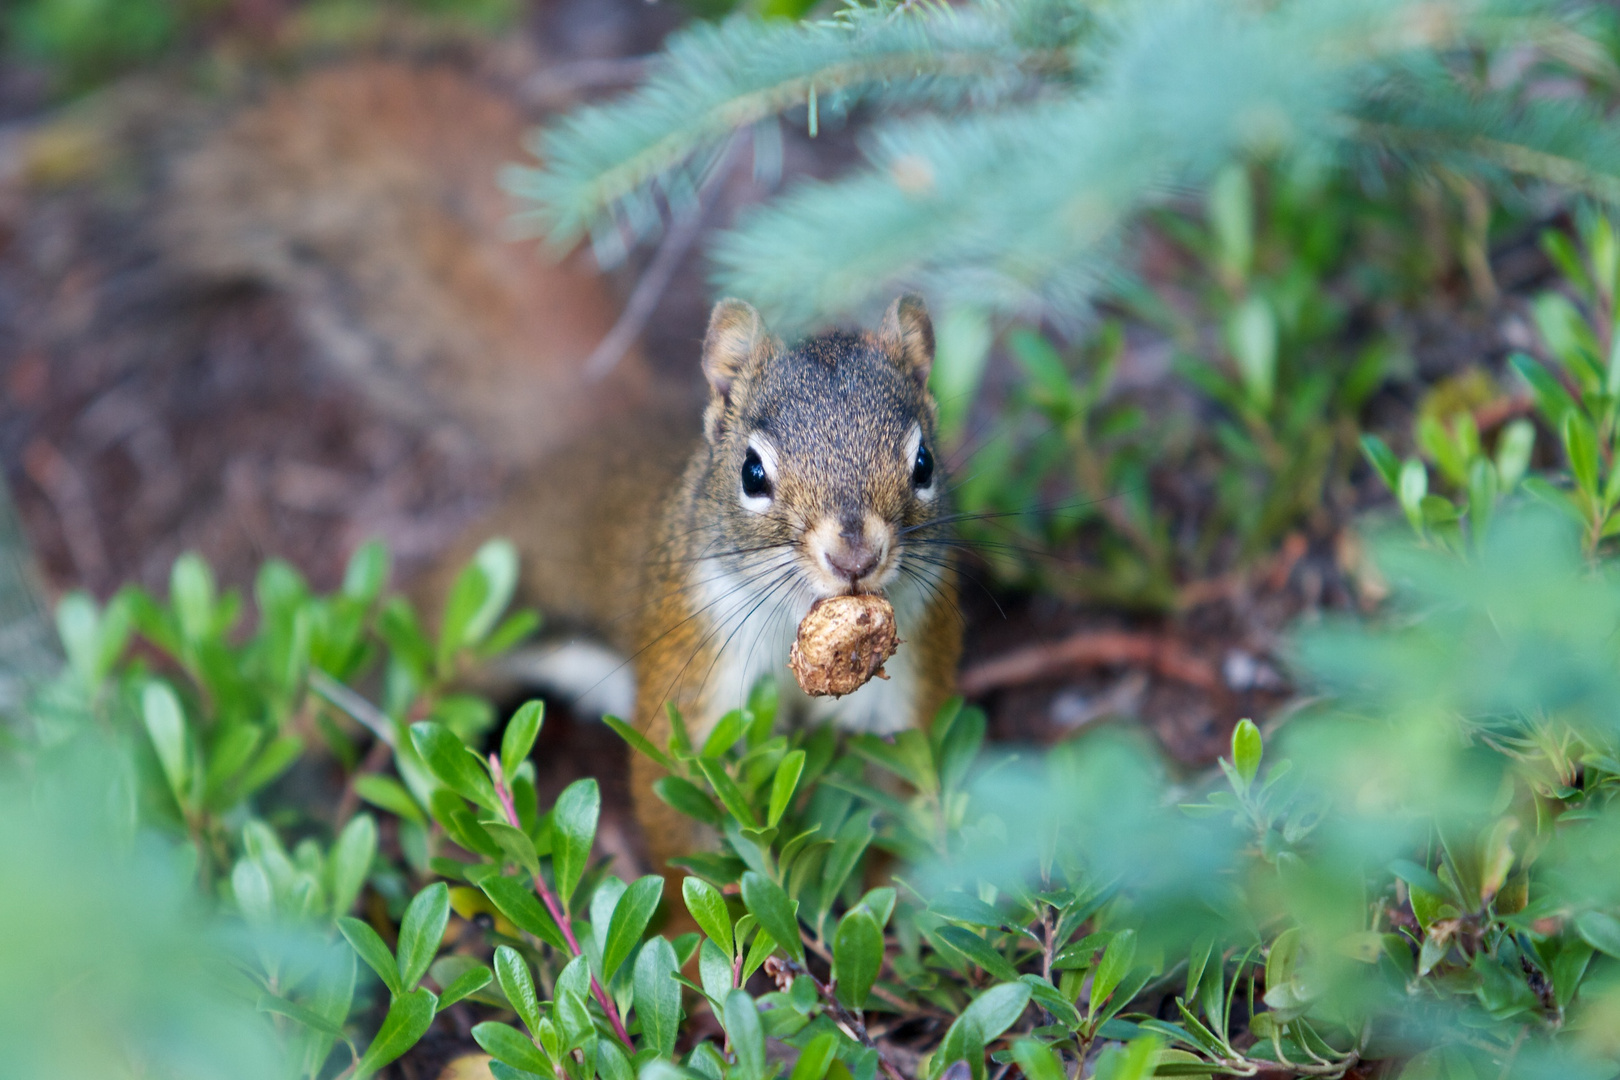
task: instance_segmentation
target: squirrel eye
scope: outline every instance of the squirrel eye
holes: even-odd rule
[[[763,463],[756,452],[751,448],[747,451],[741,474],[742,491],[746,497],[768,497],[771,493],[771,485]]]
[[[912,484],[915,489],[923,489],[929,487],[932,482],[934,474],[934,459],[926,445],[919,444],[916,456],[913,464]]]

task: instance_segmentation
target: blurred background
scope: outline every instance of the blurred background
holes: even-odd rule
[[[711,302],[740,294],[786,334],[871,322],[903,287],[927,297],[940,341],[933,381],[963,522],[964,692],[994,744],[1046,747],[968,798],[978,719],[961,722],[958,760],[935,745],[931,792],[963,784],[954,832],[937,804],[870,795],[877,845],[993,901],[1016,893],[1054,834],[1072,839],[1067,898],[1040,901],[1079,943],[1061,988],[1073,1003],[1106,940],[1145,941],[1139,992],[1160,1021],[1182,974],[1220,1035],[1174,1066],[1259,1071],[1266,1043],[1315,1060],[1294,1076],[1612,1076],[1620,1002],[1620,896],[1612,875],[1620,754],[1614,539],[1620,532],[1620,128],[1620,14],[1612,4],[1372,0],[1301,3],[837,3],[784,0],[9,0],[0,11],[0,685],[0,806],[29,826],[0,842],[0,947],[44,926],[0,987],[0,1036],[50,1062],[77,1045],[84,1076],[127,1057],[120,1032],[148,1030],[137,976],[108,991],[108,1044],[75,1041],[78,1012],[36,1009],[33,984],[78,985],[53,940],[178,988],[151,1009],[191,1025],[146,1057],[196,1046],[193,1076],[270,1036],[230,1009],[213,1025],[189,959],[194,905],[266,933],[295,923],[355,971],[334,922],[353,909],[390,935],[412,899],[466,878],[466,807],[402,735],[425,720],[482,749],[509,705],[462,692],[461,673],[528,630],[485,565],[480,616],[445,632],[381,597],[430,579],[556,448],[657,402],[700,408],[699,346]],[[538,808],[581,776],[602,782],[597,852],[637,865],[618,735],[554,708],[522,781]],[[945,1024],[999,971],[1040,960],[992,915],[962,922],[1000,951],[1001,966],[874,935],[915,962],[893,985],[933,1005],[889,1047],[914,1066],[950,1043]],[[376,1029],[409,995],[365,990],[353,1016],[310,971],[281,985],[276,950],[259,942],[245,1002],[283,993],[276,1036],[306,1058],[286,1075],[334,1076],[333,1039]],[[397,1074],[434,1076],[502,997],[441,1019]],[[494,908],[458,884],[457,964],[487,958]],[[1103,1030],[1092,1002],[1075,1075],[1105,1042],[1177,1037],[1169,1026]],[[846,785],[895,759],[867,745],[839,760]],[[955,916],[918,899],[896,917],[932,931]],[[106,892],[153,897],[132,935]],[[1230,1044],[1224,1021],[1246,977],[1250,1006]],[[1222,827],[1188,827],[1180,802]]]

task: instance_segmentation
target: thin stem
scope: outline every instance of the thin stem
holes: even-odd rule
[[[848,1035],[867,1047],[877,1052],[880,1066],[889,1080],[907,1080],[895,1065],[890,1061],[867,1031],[862,1017],[846,1009],[837,999],[831,982],[822,984],[807,968],[788,958],[773,956],[767,962],[791,973],[808,978],[819,993],[837,1025]]]
[[[318,669],[311,669],[308,681],[310,689],[330,704],[341,710],[370,731],[380,740],[391,747],[395,744],[394,724],[389,717],[359,694],[333,677]]]
[[[559,927],[574,957],[583,955],[572,927],[570,915],[540,874],[535,874],[534,881],[536,892]],[[509,786],[504,775],[498,754],[491,753],[489,760],[494,785],[508,823],[511,827],[521,830],[520,820],[516,812]],[[634,1047],[616,1007],[593,973],[591,977],[591,988],[621,1043],[633,1053]]]
[[[953,1021],[955,1017],[938,1008],[909,1001],[878,985],[874,985],[871,991],[872,995],[881,999],[890,1004],[902,1016],[908,1018],[920,1016],[927,1016],[948,1022]],[[825,960],[830,966],[833,962],[832,952],[821,939],[812,937],[805,937],[804,941],[807,948]],[[883,964],[888,967],[887,955]]]

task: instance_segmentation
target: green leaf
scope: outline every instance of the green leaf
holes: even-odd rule
[[[342,595],[364,604],[371,604],[380,594],[388,578],[390,557],[386,544],[374,539],[364,543],[354,551],[347,565],[342,585]]]
[[[1001,926],[1004,920],[994,908],[975,897],[958,890],[950,890],[935,896],[928,904],[929,911],[946,919],[978,926],[994,928]]]
[[[956,926],[942,926],[938,932],[941,939],[965,956],[978,967],[1004,981],[1011,982],[1020,978],[1016,968],[1000,953],[993,948],[980,936],[966,929]]]
[[[1156,1074],[1155,1063],[1159,1056],[1161,1044],[1157,1038],[1150,1036],[1121,1045],[1109,1046],[1099,1058],[1094,1073],[1094,1080],[1146,1080]]]
[[[736,951],[729,911],[723,896],[715,887],[697,876],[689,876],[684,879],[682,887],[685,904],[689,912],[707,937],[718,945],[727,956],[734,956]]]
[[[1275,312],[1263,296],[1251,295],[1232,313],[1227,326],[1227,342],[1250,404],[1260,413],[1270,411],[1276,385],[1278,328]]]
[[[186,724],[179,700],[167,683],[154,679],[146,684],[142,692],[142,712],[143,720],[171,793],[182,812],[187,811],[190,801],[190,755]]]
[[[672,759],[660,749],[656,747],[643,735],[620,718],[610,715],[603,715],[602,720],[634,749],[656,762],[665,769],[673,772],[676,767]]]
[[[477,884],[503,915],[521,930],[534,936],[565,953],[570,951],[565,938],[554,920],[531,889],[516,877],[497,875],[484,878]]]
[[[533,634],[542,624],[541,614],[531,609],[524,609],[512,613],[500,621],[477,648],[476,655],[480,660],[490,660],[509,650]]]
[[[695,785],[681,777],[672,775],[659,778],[653,785],[654,791],[662,801],[679,812],[698,821],[717,827],[723,824],[726,817],[710,796]]]
[[[721,762],[708,758],[699,758],[697,764],[726,809],[740,824],[749,827],[758,827],[759,823],[745,795],[732,779]]]
[[[468,811],[464,802],[447,789],[440,788],[434,791],[431,798],[434,817],[454,842],[466,850],[495,859],[501,859],[506,852],[481,822]]]
[[[745,905],[779,947],[800,964],[804,963],[804,950],[797,919],[797,903],[789,899],[781,887],[767,877],[753,871],[742,874],[741,889]]]
[[[437,997],[426,989],[417,989],[408,994],[395,997],[376,1036],[356,1067],[354,1075],[358,1077],[368,1076],[397,1058],[415,1045],[426,1032],[432,1021],[437,1005]]]
[[[1578,409],[1577,405],[1563,385],[1540,364],[1523,353],[1515,353],[1509,356],[1509,363],[1520,375],[1530,388],[1539,410],[1551,427],[1561,431],[1565,415]]]
[[[441,1011],[486,987],[494,977],[490,969],[482,964],[476,964],[453,979],[448,985],[444,986],[438,1002],[438,1009]]]
[[[1136,930],[1123,930],[1116,934],[1110,941],[1095,970],[1091,995],[1091,1011],[1094,1016],[1098,1008],[1110,997],[1133,966],[1136,948]]]
[[[344,1033],[341,1025],[297,1003],[267,993],[260,996],[256,1005],[257,1009],[262,1012],[268,1012],[290,1017],[311,1029],[334,1038],[342,1038]]]
[[[58,603],[56,614],[57,629],[71,666],[86,686],[94,686],[106,678],[124,652],[134,628],[128,591],[119,593],[98,614],[95,600],[83,591],[72,591]]]
[[[398,997],[403,989],[394,956],[382,939],[370,925],[354,917],[342,916],[337,919],[338,928],[362,960],[375,971],[393,997]]]
[[[939,428],[943,443],[952,444],[966,420],[969,403],[974,400],[988,362],[995,334],[989,312],[981,306],[961,302],[949,308],[937,324],[937,349],[935,361],[930,373],[929,386],[939,404]]]
[[[1560,1007],[1566,1007],[1573,998],[1581,982],[1594,951],[1591,945],[1584,940],[1571,940],[1565,942],[1559,950],[1551,966],[1551,973],[1556,999]]]
[[[711,731],[699,753],[703,758],[719,758],[734,746],[743,734],[745,719],[743,711],[734,709],[723,715]]]
[[[633,1069],[623,1046],[615,1039],[599,1036],[595,1045],[597,1075],[603,1080],[637,1080],[637,1075]],[[587,1055],[586,1060],[591,1060]]]
[[[833,943],[833,977],[839,999],[851,1008],[863,1009],[882,966],[884,955],[884,940],[882,931],[873,915],[864,908],[856,907],[845,914],[838,924]]]
[[[479,1046],[499,1061],[518,1069],[544,1077],[552,1077],[555,1071],[551,1061],[535,1044],[510,1025],[492,1021],[478,1024],[472,1030],[473,1037]]]
[[[947,789],[954,789],[962,783],[982,747],[987,730],[987,717],[982,709],[975,707],[963,707],[961,698],[954,698],[942,707],[941,714],[951,716],[948,731],[940,733],[937,746],[937,771],[941,785]]]
[[[259,747],[263,729],[247,724],[238,724],[226,730],[217,738],[211,748],[205,771],[204,789],[208,794],[210,803],[216,806],[222,802],[230,806],[237,801],[237,791],[232,783]]]
[[[771,827],[776,827],[791,802],[804,766],[806,756],[804,750],[795,750],[784,756],[775,773],[772,786],[767,823]]]
[[[473,562],[483,573],[487,586],[487,591],[483,603],[467,622],[463,640],[470,643],[479,641],[489,634],[501,614],[509,604],[516,588],[519,572],[519,563],[516,547],[508,540],[497,538],[484,543],[475,554]]]
[[[1193,943],[1189,956],[1185,996],[1189,1000],[1193,999],[1202,983],[1204,973],[1215,950],[1216,943],[1213,935],[1202,935]]]
[[[765,1039],[757,1008],[752,998],[744,989],[734,989],[725,998],[723,1013],[724,1025],[736,1057],[736,1069],[732,1075],[739,1080],[764,1080],[766,1064]]]
[[[1034,1002],[1052,1014],[1056,1021],[1072,1031],[1079,1031],[1083,1024],[1083,1020],[1071,1000],[1048,980],[1036,974],[1020,975],[1020,981],[1030,986]]]
[[[921,791],[930,792],[938,790],[938,778],[935,771],[932,747],[923,733],[913,728],[898,734],[891,740],[869,735],[860,736],[850,742],[850,746],[855,752],[883,768],[896,774]]]
[[[1023,982],[1008,982],[991,987],[972,1001],[952,1025],[941,1048],[942,1063],[965,1058],[971,1066],[976,1053],[982,1066],[983,1047],[998,1037],[1016,1022],[1030,1000],[1031,988]]]
[[[1226,1043],[1200,1021],[1181,999],[1177,997],[1176,1004],[1183,1021],[1184,1029],[1191,1038],[1210,1055],[1219,1058],[1234,1056],[1233,1052]],[[1217,1008],[1208,1012],[1219,1020],[1222,1019],[1221,1011]],[[1206,1010],[1210,1006],[1206,997]]]
[[[1468,501],[1471,530],[1478,541],[1487,536],[1490,520],[1495,508],[1500,489],[1498,474],[1495,465],[1488,459],[1478,456],[1469,465]]]
[[[1298,927],[1290,927],[1277,935],[1267,952],[1265,971],[1265,982],[1268,998],[1275,991],[1289,987],[1293,980],[1299,951],[1300,931]],[[1286,1004],[1272,1008],[1287,1008]]]
[[[565,1045],[570,1049],[583,1047],[594,1037],[595,1029],[586,1003],[591,994],[591,972],[588,957],[581,955],[571,960],[558,975],[555,986],[554,1006],[557,1020],[565,1038]]]
[[[520,829],[500,822],[483,822],[478,825],[494,840],[506,857],[528,872],[533,877],[538,877],[540,873],[539,860],[534,844],[530,837]]]
[[[503,736],[500,755],[503,773],[509,783],[521,764],[527,759],[541,729],[544,713],[544,703],[536,699],[521,706],[508,722]]]
[[[1046,406],[1060,410],[1069,405],[1076,395],[1070,372],[1057,348],[1043,335],[1027,328],[1017,328],[1007,335],[1006,344],[1011,355],[1019,364]]]
[[[1389,865],[1390,871],[1399,879],[1436,897],[1454,897],[1454,891],[1446,887],[1437,876],[1426,868],[1407,860],[1394,860]]]
[[[345,1037],[342,1032],[342,1025],[347,1018],[352,1004],[358,966],[353,949],[341,948],[341,955],[323,967],[307,1005],[309,1011],[338,1029],[338,1034],[323,1038],[312,1038],[305,1045],[302,1065],[305,1075],[316,1076],[329,1055],[335,1040]]]
[[[170,582],[170,602],[175,614],[182,637],[193,646],[212,636],[214,631],[215,583],[211,568],[197,553],[187,551],[178,558],[172,568]]]
[[[297,736],[288,734],[275,738],[260,752],[252,764],[242,773],[233,786],[238,801],[244,800],[262,787],[275,780],[301,756],[304,742]]]
[[[1215,241],[1215,252],[1221,271],[1233,286],[1247,282],[1253,260],[1254,240],[1254,196],[1247,170],[1242,164],[1232,163],[1223,167],[1212,182],[1206,197],[1206,210]],[[1030,1080],[1042,1080],[1031,1076]]]
[[[751,748],[760,744],[768,739],[774,727],[779,705],[779,691],[776,677],[766,674],[757,680],[749,693],[747,711],[752,717],[747,734],[747,745]]]
[[[642,877],[630,885],[615,907],[608,927],[606,941],[603,951],[602,969],[604,980],[610,980],[639,943],[662,897],[664,882],[663,876],[654,874]]]
[[[418,893],[407,907],[400,929],[398,956],[398,966],[402,987],[413,991],[431,963],[442,941],[450,910],[448,886],[443,882],[437,882]]]
[[[1093,1019],[1100,1022],[1099,1028],[1127,1007],[1154,977],[1154,971],[1149,966],[1142,966],[1129,973],[1116,988],[1110,999],[1097,1010]]]
[[[1233,732],[1232,739],[1233,763],[1245,791],[1252,785],[1262,759],[1263,747],[1260,733],[1253,721],[1246,718],[1240,720]]]
[[[833,1061],[838,1047],[838,1034],[832,1031],[823,1031],[803,1047],[788,1080],[824,1080]]]
[[[551,816],[551,849],[556,886],[560,902],[568,906],[589,859],[600,811],[600,795],[596,779],[584,778],[569,785],[558,798]]]
[[[777,948],[777,943],[770,933],[761,931],[756,933],[746,956],[741,973],[741,981],[745,984]],[[742,934],[740,919],[739,921],[739,936]]]
[[[421,811],[421,806],[397,779],[391,776],[380,776],[374,772],[366,772],[355,778],[355,793],[372,805],[420,825],[428,824],[428,819]]]
[[[411,725],[410,730],[412,744],[437,779],[456,793],[493,813],[500,814],[502,809],[484,763],[462,743],[458,737],[444,725],[430,721],[421,721]]]
[[[1377,475],[1381,478],[1392,493],[1398,491],[1401,463],[1394,453],[1382,439],[1375,435],[1368,433],[1361,436],[1360,442],[1363,453]]]
[[[367,814],[359,814],[350,820],[334,844],[327,863],[327,891],[331,901],[331,911],[334,916],[346,914],[353,905],[363,887],[375,854],[377,843],[377,831],[375,821]]]
[[[1396,492],[1398,500],[1413,529],[1421,534],[1424,517],[1423,503],[1428,493],[1428,478],[1425,466],[1416,458],[1406,460],[1402,467]]]
[[[881,928],[887,925],[896,905],[897,893],[895,888],[887,886],[870,889],[856,904],[871,912]]]
[[[1606,913],[1594,910],[1581,913],[1575,919],[1575,927],[1581,938],[1595,949],[1611,957],[1620,958],[1620,920]]]
[[[1590,422],[1577,411],[1572,410],[1565,415],[1561,431],[1563,443],[1578,490],[1589,500],[1595,502],[1598,495],[1599,471],[1600,465],[1596,434]]]
[[[637,958],[634,971],[634,994],[635,1006],[646,1044],[663,1057],[671,1056],[678,1036],[681,1016],[680,985],[675,980],[679,967],[674,947],[662,937],[654,937],[645,944]]]
[[[718,946],[711,940],[705,939],[699,948],[699,976],[705,996],[718,1005],[734,986],[733,971],[733,958],[721,952]],[[764,940],[770,941],[769,935],[762,935]]]
[[[493,628],[510,601],[516,585],[518,570],[516,550],[510,542],[502,539],[493,539],[483,545],[453,583],[442,615],[436,665],[447,672],[454,657],[460,650],[480,644]]]
[[[1021,1039],[1014,1042],[1012,1049],[1014,1059],[1028,1080],[1067,1080],[1067,1076],[1056,1056],[1047,1046],[1033,1039]]]
[[[542,1014],[539,1000],[527,962],[518,951],[504,944],[496,948],[494,958],[496,977],[503,993],[519,1017],[531,1032],[538,1031]]]

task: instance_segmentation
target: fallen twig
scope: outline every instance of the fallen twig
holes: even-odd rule
[[[959,678],[959,689],[966,695],[977,696],[999,688],[1020,685],[1068,673],[1075,668],[1146,664],[1161,676],[1207,690],[1218,690],[1222,683],[1214,665],[1189,651],[1179,640],[1160,634],[1119,631],[1086,631],[1058,641],[1026,647],[970,667]]]

